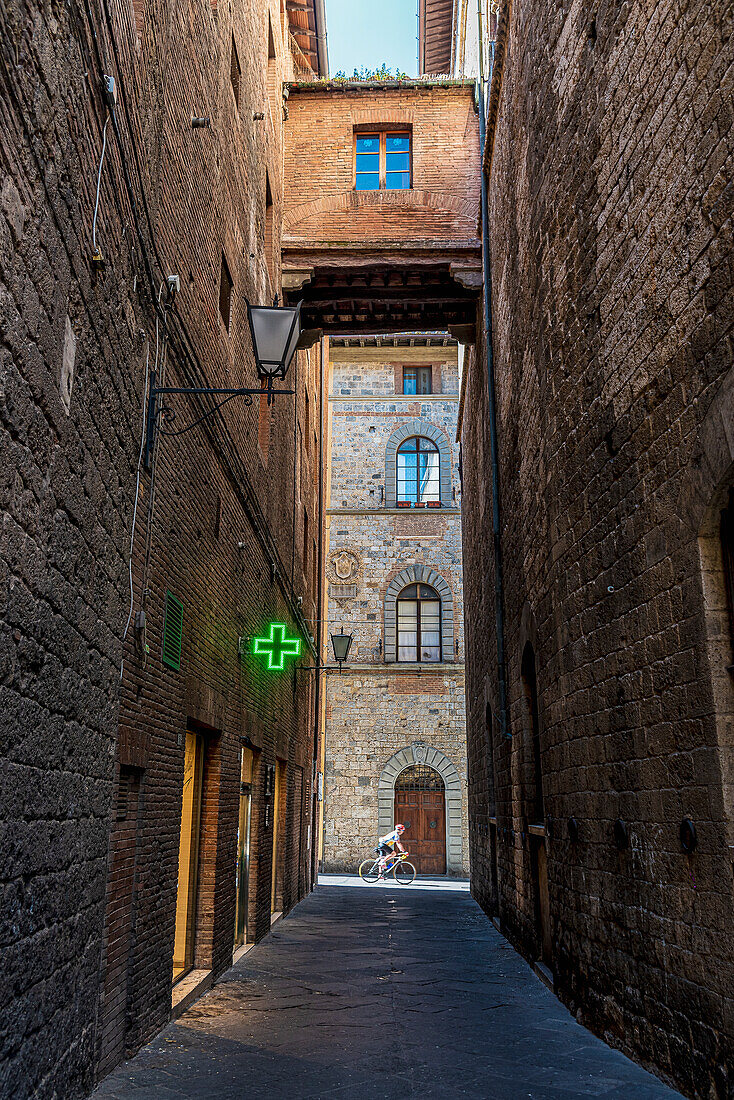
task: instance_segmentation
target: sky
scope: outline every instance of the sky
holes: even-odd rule
[[[412,77],[417,75],[417,0],[326,0],[326,12],[329,71],[332,76],[342,70],[350,77],[355,68],[377,69],[384,63],[394,72],[396,68]]]

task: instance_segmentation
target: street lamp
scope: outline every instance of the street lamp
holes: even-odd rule
[[[342,629],[339,634],[331,634],[331,641],[335,660],[339,666],[340,673],[349,653],[353,638],[352,634],[345,634]],[[334,666],[326,664],[318,664],[306,666],[297,666],[295,670],[300,672],[322,670],[333,670]]]
[[[150,468],[156,431],[164,435],[175,436],[183,434],[206,419],[234,397],[243,396],[247,405],[252,405],[254,397],[267,393],[267,404],[273,404],[276,394],[294,394],[292,389],[273,389],[273,379],[284,379],[295,353],[300,336],[300,302],[294,307],[279,307],[277,294],[272,306],[253,306],[246,300],[248,317],[258,377],[268,385],[258,388],[161,387],[157,385],[158,376],[155,370],[151,372],[147,408],[145,453],[144,460],[146,468]],[[192,422],[177,430],[167,430],[159,425],[159,418],[164,424],[175,420],[176,412],[159,399],[172,394],[215,396],[222,399]]]
[[[341,670],[342,665],[347,659],[352,641],[352,635],[342,633],[336,634],[331,634],[331,640],[335,659],[339,664]]]
[[[273,379],[278,378],[284,379],[296,350],[300,334],[300,321],[301,301],[294,307],[279,307],[277,294],[273,306],[254,306],[247,301],[247,311],[258,375],[263,381],[267,381],[268,405],[275,398],[272,389]]]

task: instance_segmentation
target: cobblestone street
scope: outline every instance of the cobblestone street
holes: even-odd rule
[[[95,1100],[172,1100],[182,1097],[223,1100],[260,1097],[473,1097],[497,1100],[572,1100],[591,1097],[649,1100],[679,1095],[581,1027],[496,930],[469,895],[465,885],[355,887],[352,880],[332,878],[306,899],[208,993],[134,1058],[114,1071],[94,1093]]]

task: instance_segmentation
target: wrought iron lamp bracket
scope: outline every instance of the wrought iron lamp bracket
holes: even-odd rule
[[[173,437],[184,434],[201,423],[216,412],[224,405],[235,397],[244,397],[246,405],[251,406],[255,396],[260,397],[266,395],[268,405],[273,403],[276,395],[292,395],[296,392],[292,389],[273,389],[271,376],[268,379],[267,388],[257,388],[161,387],[157,386],[157,374],[153,371],[148,397],[146,419],[146,437],[144,457],[145,468],[150,469],[156,433]],[[160,425],[173,422],[177,415],[176,410],[159,400],[173,394],[217,397],[222,398],[200,416],[176,431],[167,430]]]

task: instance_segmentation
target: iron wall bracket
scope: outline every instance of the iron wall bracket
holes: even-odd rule
[[[226,403],[236,397],[244,397],[246,405],[252,405],[254,397],[267,396],[267,405],[274,403],[275,395],[292,395],[296,392],[291,389],[273,389],[271,376],[266,388],[256,388],[161,387],[157,385],[157,372],[153,371],[151,375],[146,414],[146,431],[144,453],[144,463],[146,470],[151,468],[156,433],[169,436],[182,435],[201,423],[220,409]],[[160,426],[159,420],[166,424],[174,422],[177,412],[159,399],[175,394],[179,394],[217,397],[221,399],[203,414],[182,428],[171,431]]]

